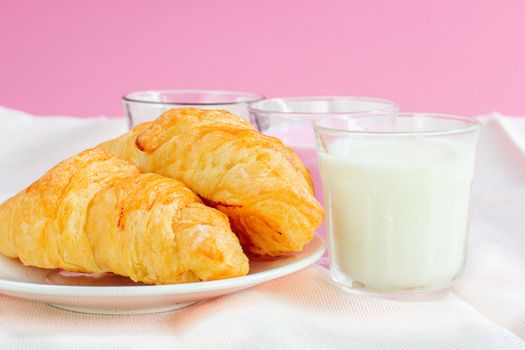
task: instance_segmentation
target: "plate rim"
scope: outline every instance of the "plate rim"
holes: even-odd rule
[[[192,293],[205,293],[217,290],[240,288],[253,285],[285,276],[300,270],[316,263],[323,255],[326,250],[326,245],[324,240],[317,232],[308,244],[318,241],[319,246],[309,255],[304,258],[297,261],[293,261],[288,264],[256,273],[238,277],[209,281],[176,284],[154,285],[122,286],[83,286],[55,285],[5,280],[0,278],[0,295],[4,292],[17,292],[25,294],[38,295],[46,294],[55,296],[96,297],[120,297],[124,296],[128,297],[149,295],[149,296],[185,294]],[[273,278],[267,278],[276,273],[277,271],[280,276]]]

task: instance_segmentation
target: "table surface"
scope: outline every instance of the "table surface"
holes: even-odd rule
[[[343,292],[333,285],[326,270],[319,266],[311,267],[286,278],[279,279],[245,291],[218,298],[178,311],[161,314],[128,316],[104,316],[80,314],[59,310],[46,305],[0,295],[0,348],[24,348],[59,349],[172,347],[177,348],[247,348],[362,349],[525,349],[525,159],[525,118],[485,117],[480,139],[475,182],[473,187],[470,244],[468,260],[464,275],[445,300],[412,303],[354,296]],[[4,171],[0,172],[0,197],[5,198],[24,188],[55,163],[77,152],[126,131],[125,120],[98,118],[84,119],[62,118],[34,118],[21,112],[0,108],[0,162]]]

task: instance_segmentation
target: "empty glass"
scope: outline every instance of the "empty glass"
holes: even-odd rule
[[[318,167],[315,136],[311,126],[312,121],[331,116],[349,116],[357,114],[386,112],[387,113],[398,111],[398,106],[393,102],[374,98],[342,96],[326,96],[322,97],[299,97],[267,99],[253,103],[248,107],[252,122],[262,133],[280,138],[284,143],[295,151],[310,171],[314,185],[317,199],[323,204],[323,194],[321,180]],[[318,231],[325,236],[325,222]]]
[[[263,99],[263,96],[255,93],[231,91],[209,90],[152,90],[146,91],[128,93],[123,97],[123,101],[126,115],[128,119],[129,126],[132,127],[143,122],[155,119],[168,109],[180,107],[194,107],[202,109],[225,109],[249,121],[247,107],[249,103]]]
[[[461,273],[465,262],[471,185],[474,169],[475,151],[480,123],[471,118],[447,115],[416,113],[397,113],[323,118],[313,123],[317,138],[319,165],[323,183],[328,222],[330,268],[333,279],[348,290],[388,294],[416,293],[426,291],[444,290],[452,284]]]

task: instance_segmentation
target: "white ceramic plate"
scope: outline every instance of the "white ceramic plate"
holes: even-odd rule
[[[312,241],[301,252],[277,259],[263,259],[250,261],[250,271],[248,275],[236,278],[214,281],[167,285],[139,285],[124,277],[112,275],[95,276],[56,270],[50,270],[24,266],[17,260],[0,256],[0,293],[21,298],[48,303],[56,307],[72,311],[101,314],[134,314],[160,312],[182,308],[203,300],[242,290],[295,272],[316,262],[323,254],[325,250],[323,239],[316,235]]]

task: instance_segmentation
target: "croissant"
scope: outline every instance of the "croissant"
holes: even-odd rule
[[[322,223],[323,209],[314,197],[310,174],[294,152],[278,139],[261,134],[243,119],[224,110],[202,110],[190,108],[168,110],[155,121],[138,125],[129,132],[114,140],[105,143],[100,146],[110,153],[135,164],[143,171],[156,173],[180,180],[203,199],[205,203],[225,213],[229,218],[233,230],[239,237],[241,244],[245,250],[258,255],[278,256],[293,251],[298,251],[313,238],[314,230]]]
[[[0,253],[13,258],[19,258],[24,264],[45,268],[57,268],[73,271],[93,273],[113,272],[147,284],[166,284],[219,279],[245,275],[248,271],[248,261],[225,215],[212,208],[205,206],[195,194],[180,182],[154,174],[141,174],[138,168],[99,149],[92,149],[83,152],[57,165],[29,187],[0,205]]]

